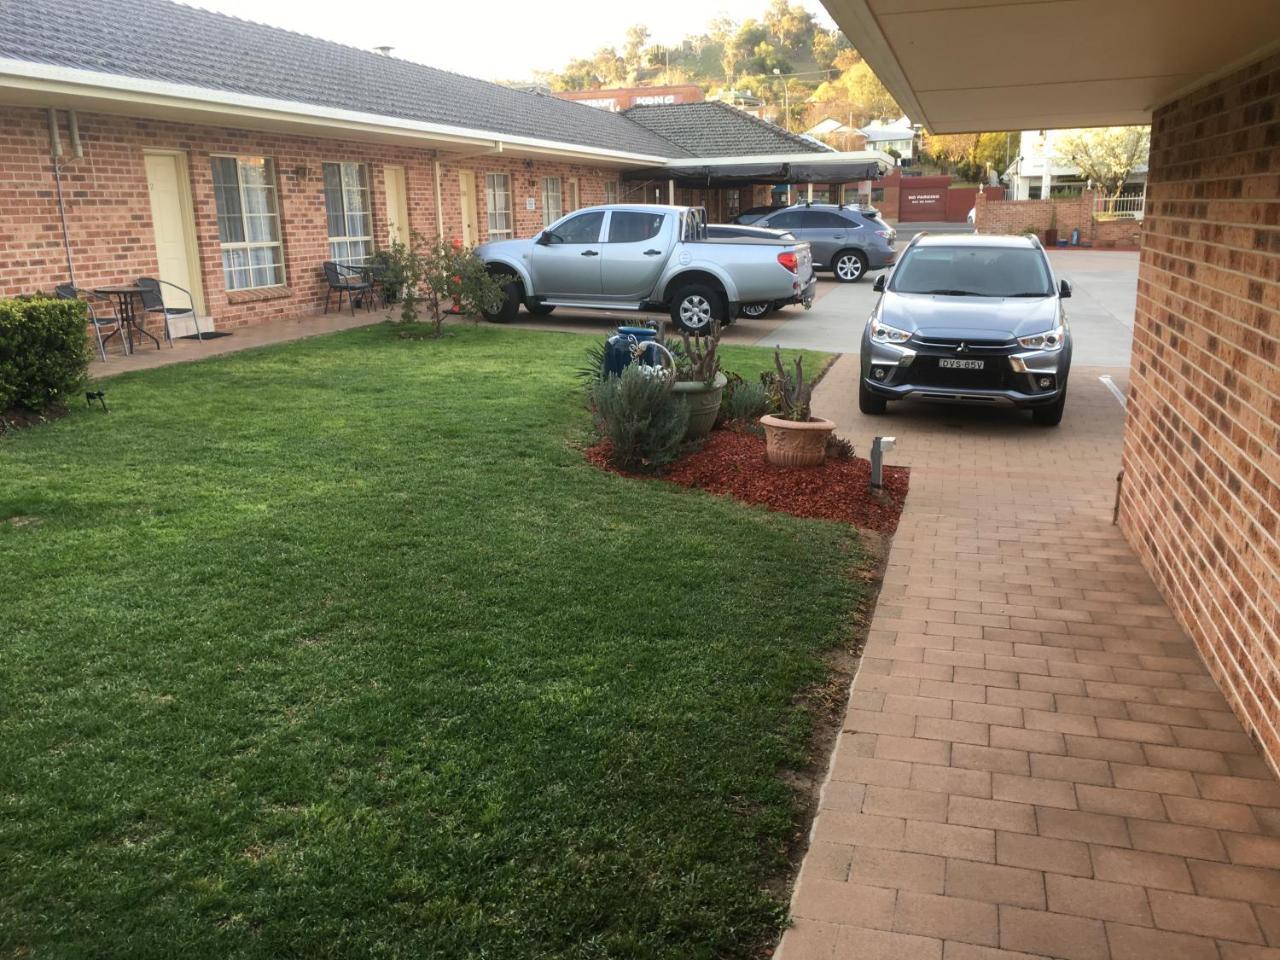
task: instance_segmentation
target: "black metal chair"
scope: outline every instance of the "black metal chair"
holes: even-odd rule
[[[56,298],[68,300],[84,300],[91,326],[93,327],[103,362],[108,359],[105,343],[113,337],[119,335],[124,354],[129,355],[128,342],[123,333],[123,327],[110,300],[96,296],[89,291],[66,282],[55,287]],[[111,327],[110,331],[104,338],[103,327]],[[98,304],[96,309],[94,305],[95,300]]]
[[[343,296],[347,297],[351,315],[354,316],[355,298],[359,294],[365,301],[366,309],[372,309],[372,284],[363,278],[360,271],[334,261],[324,261],[323,266],[324,275],[328,286],[324,312],[328,312],[332,294],[336,291],[338,295],[337,309],[340,310]]]
[[[138,277],[135,284],[143,290],[140,296],[143,305],[144,315],[157,315],[163,319],[165,339],[173,346],[173,340],[170,324],[172,320],[190,318],[195,328],[197,339],[203,342],[203,334],[199,326],[198,317],[194,308],[194,298],[190,291],[170,282],[149,277]],[[162,287],[168,287],[184,295],[189,303],[184,307],[170,307],[165,304]]]

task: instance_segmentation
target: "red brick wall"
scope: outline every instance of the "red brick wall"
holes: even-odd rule
[[[1093,192],[1086,191],[1077,197],[1051,200],[1013,200],[993,199],[986,195],[979,195],[974,202],[976,232],[991,234],[1020,234],[1030,227],[1042,238],[1056,215],[1056,228],[1060,238],[1069,238],[1073,229],[1080,229],[1082,238],[1092,241],[1094,198]]]
[[[1280,766],[1280,676],[1277,671],[1280,654],[1280,56],[1271,56],[1156,111],[1153,122],[1147,209],[1142,245],[1125,445],[1122,526],[1243,723],[1256,735],[1274,766]]]
[[[358,161],[368,165],[376,244],[382,245],[387,235],[383,166],[397,163],[405,168],[410,225],[426,237],[437,234],[434,152],[415,148],[189,125],[80,113],[78,119],[85,157],[71,158],[64,114],[62,120],[64,155],[63,190],[77,283],[90,288],[157,272],[144,161],[144,149],[181,150],[188,163],[205,303],[219,328],[233,327],[281,316],[313,313],[322,308],[325,293],[320,264],[329,258],[322,175],[323,161]],[[37,108],[0,107],[0,297],[49,289],[68,278],[56,202],[46,112]],[[209,159],[215,152],[267,156],[275,162],[287,286],[260,291],[225,290]],[[605,180],[618,180],[616,172],[584,165],[494,156],[455,161],[441,155],[441,188],[445,237],[462,236],[458,169],[471,169],[476,176],[479,241],[486,240],[485,174],[498,171],[511,175],[516,236],[529,235],[543,225],[541,177],[560,176],[566,196],[568,178],[578,178],[581,206],[603,202]],[[535,210],[525,210],[526,197],[535,198]]]

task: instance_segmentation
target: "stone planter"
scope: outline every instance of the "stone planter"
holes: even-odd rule
[[[726,375],[718,371],[712,383],[680,381],[675,382],[672,386],[673,392],[684,399],[689,409],[689,418],[685,436],[685,440],[696,440],[705,437],[713,427],[719,412],[722,394],[727,382]]]
[[[759,420],[766,434],[766,459],[770,464],[787,467],[816,466],[824,461],[827,440],[835,430],[835,424],[831,421],[817,417],[806,421],[794,421],[766,414]]]

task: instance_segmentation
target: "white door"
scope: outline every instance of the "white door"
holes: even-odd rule
[[[459,171],[460,195],[462,230],[462,242],[464,247],[469,248],[476,244],[477,234],[477,200],[475,174],[471,171]]]
[[[580,205],[579,192],[579,182],[577,178],[570,178],[567,182],[567,194],[566,213],[579,209]]]
[[[384,169],[384,181],[387,211],[388,245],[398,242],[408,245],[410,239],[405,172],[403,166],[387,165]]]
[[[144,155],[159,275],[159,279],[191,292],[197,314],[203,315],[202,285],[195,251],[194,230],[191,222],[189,189],[185,176],[185,164],[179,154],[149,153]],[[190,304],[185,295],[169,287],[161,287],[166,307],[187,308]],[[170,322],[171,336],[182,336],[196,333],[195,324],[190,318],[178,318]]]

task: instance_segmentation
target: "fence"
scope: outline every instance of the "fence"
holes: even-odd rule
[[[1132,196],[1108,197],[1098,194],[1096,197],[1094,211],[1096,215],[1121,218],[1126,218],[1142,220],[1145,200],[1145,195]]]

